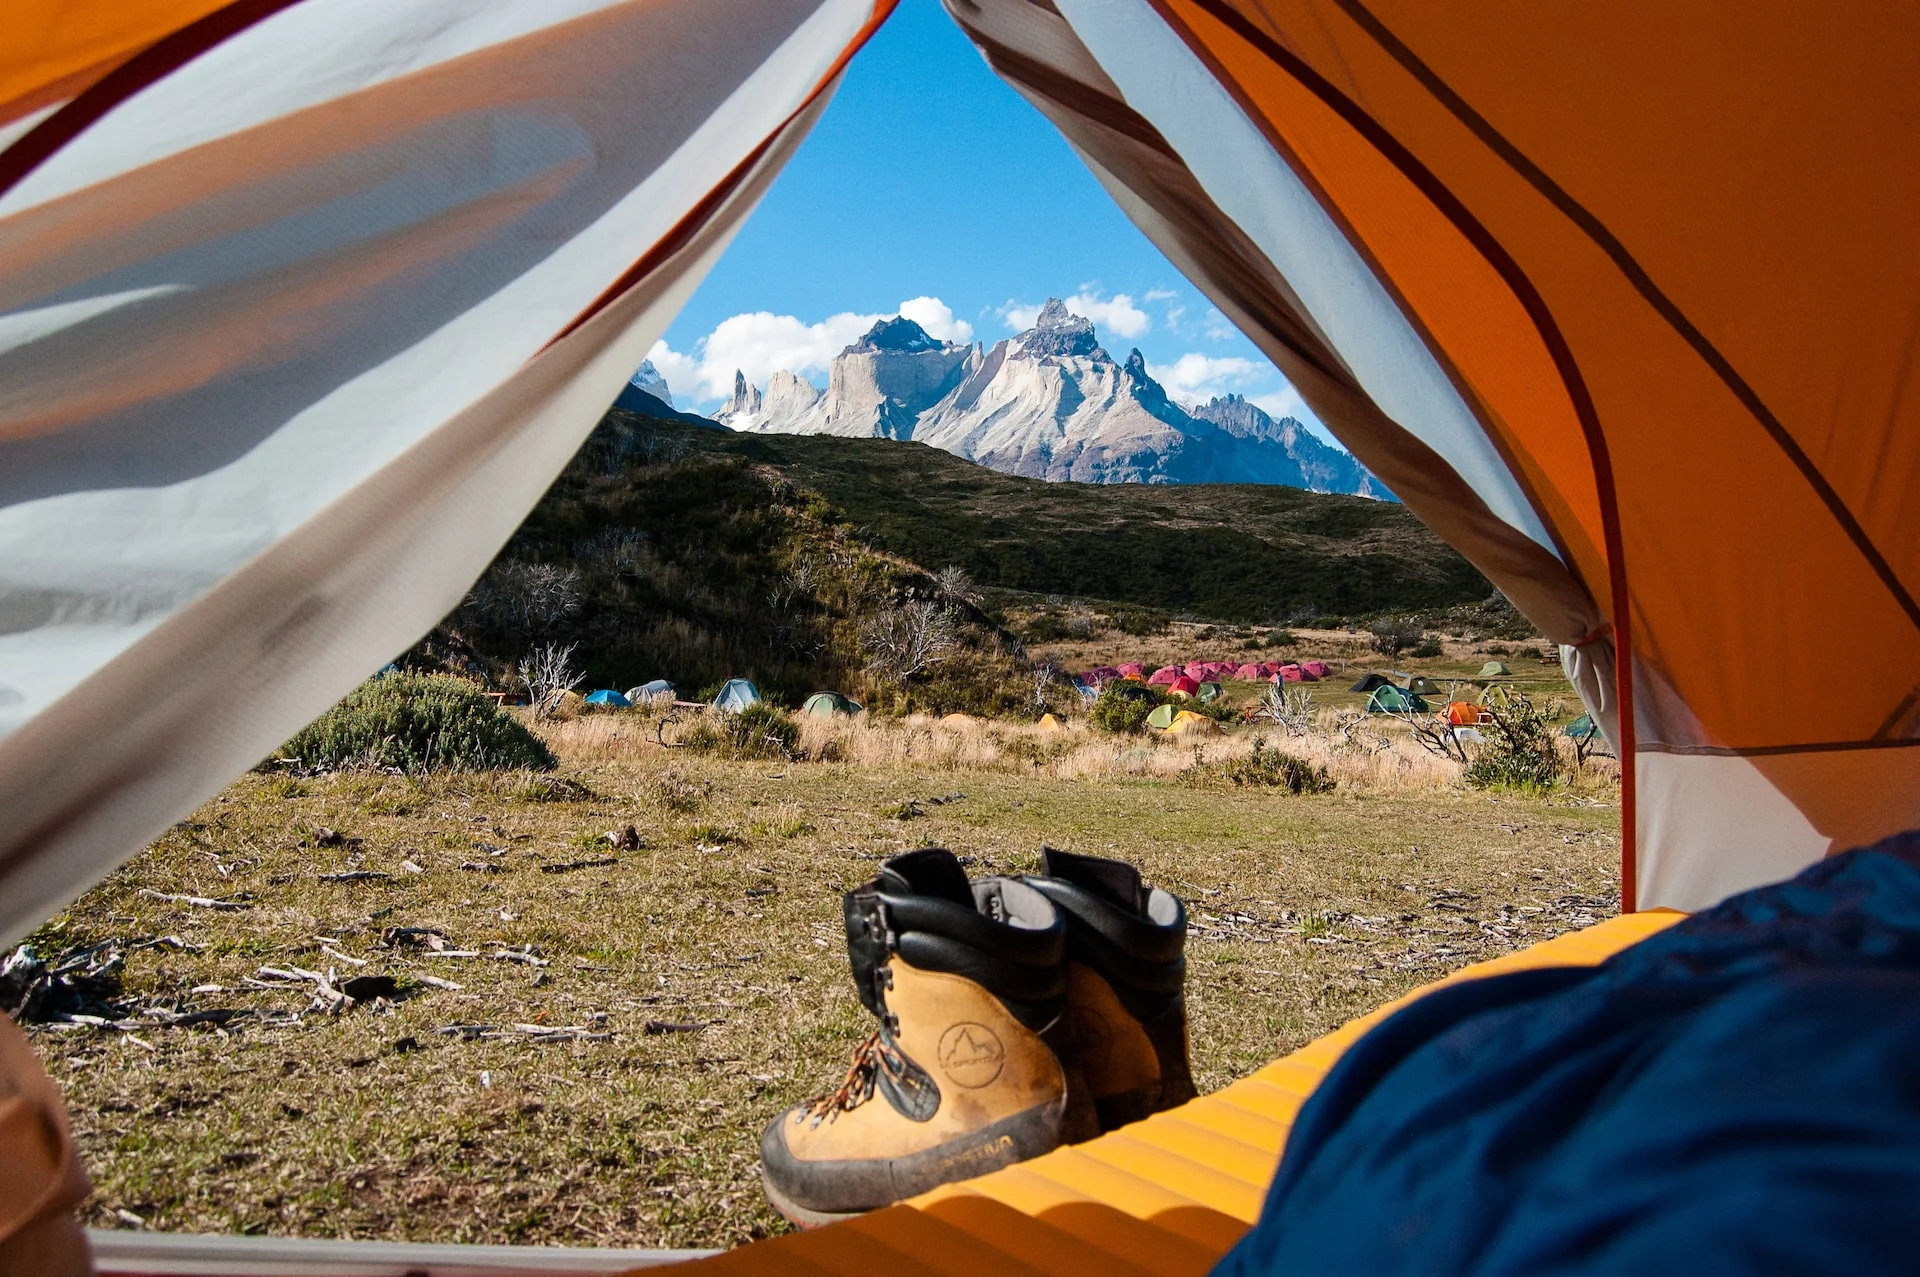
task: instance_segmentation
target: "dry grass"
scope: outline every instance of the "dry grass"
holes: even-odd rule
[[[643,715],[590,716],[546,729],[568,765],[559,781],[530,775],[245,777],[57,919],[35,941],[49,949],[114,937],[176,935],[193,949],[147,948],[130,955],[123,988],[134,1018],[155,1007],[240,1012],[222,1027],[36,1027],[34,1042],[67,1092],[97,1189],[88,1222],[123,1227],[128,1215],[169,1230],[565,1244],[730,1245],[780,1227],[758,1194],[754,1138],[775,1112],[835,1081],[864,1026],[845,969],[837,896],[893,852],[928,842],[954,847],[978,874],[1031,869],[1042,840],[1086,852],[1127,855],[1192,903],[1191,993],[1197,1074],[1209,1090],[1446,970],[1601,917],[1615,908],[1618,812],[1603,781],[1548,799],[1468,793],[1401,747],[1323,759],[1344,785],[1315,798],[1182,783],[1192,747],[996,725],[810,723],[805,745],[840,762],[720,763],[653,745]],[[262,965],[397,975],[412,986],[398,1002],[327,1014],[298,992],[248,985]],[[470,958],[439,958],[380,942],[389,926],[436,928]],[[144,896],[141,889],[235,900],[245,908],[221,913]],[[1252,747],[1245,733],[1202,742],[1209,760]],[[633,823],[642,848],[614,852],[601,836]],[[577,1038],[546,1041],[513,1025],[580,1028]],[[530,947],[545,967],[492,956]],[[356,869],[388,876],[348,882],[321,877]],[[461,984],[459,991],[418,983],[424,974]],[[322,826],[349,840],[316,846]]]

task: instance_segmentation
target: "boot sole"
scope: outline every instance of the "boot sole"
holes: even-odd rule
[[[797,1228],[804,1231],[855,1218],[867,1212],[832,1213],[810,1210],[791,1201],[773,1182],[762,1166],[761,1177],[766,1197],[775,1210]]]

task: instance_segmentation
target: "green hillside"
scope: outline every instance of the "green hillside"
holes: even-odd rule
[[[925,445],[878,439],[708,433],[694,430],[693,447],[771,465],[839,507],[868,543],[932,568],[958,563],[982,586],[1136,604],[1240,623],[1278,622],[1318,614],[1353,615],[1441,608],[1486,600],[1492,588],[1482,575],[1399,504],[1269,485],[1091,485],[1049,482],[1000,474]]]

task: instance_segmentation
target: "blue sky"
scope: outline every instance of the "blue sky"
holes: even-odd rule
[[[1284,379],[1125,218],[1046,119],[997,78],[935,0],[902,0],[897,12],[850,67],[837,98],[653,355],[682,408],[711,409],[741,367],[756,385],[782,367],[824,384],[827,360],[880,316],[905,312],[945,339],[993,342],[1018,330],[1050,294],[1097,323],[1104,345],[1119,359],[1136,345],[1175,398],[1194,399],[1232,390],[1316,426]]]

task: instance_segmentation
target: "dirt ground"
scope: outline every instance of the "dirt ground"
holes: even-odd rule
[[[561,735],[561,780],[523,775],[244,777],[36,935],[42,953],[110,940],[127,943],[120,1024],[38,1025],[33,1040],[66,1093],[97,1192],[85,1211],[93,1226],[358,1238],[584,1245],[728,1246],[784,1228],[760,1198],[756,1135],[783,1108],[832,1086],[866,1026],[847,974],[837,897],[899,849],[946,844],[982,875],[1033,869],[1041,843],[1138,859],[1149,878],[1190,901],[1192,1042],[1201,1087],[1212,1090],[1351,1017],[1459,966],[1611,915],[1617,907],[1618,807],[1605,783],[1545,798],[1477,793],[1452,784],[1346,785],[1326,796],[1232,789],[1174,774],[1062,774],[1029,750],[924,752],[903,743],[893,760],[822,763],[716,762],[630,740],[613,749],[605,735]],[[399,996],[330,1011],[307,975],[397,977]],[[604,837],[631,825],[641,845],[619,849]]]

